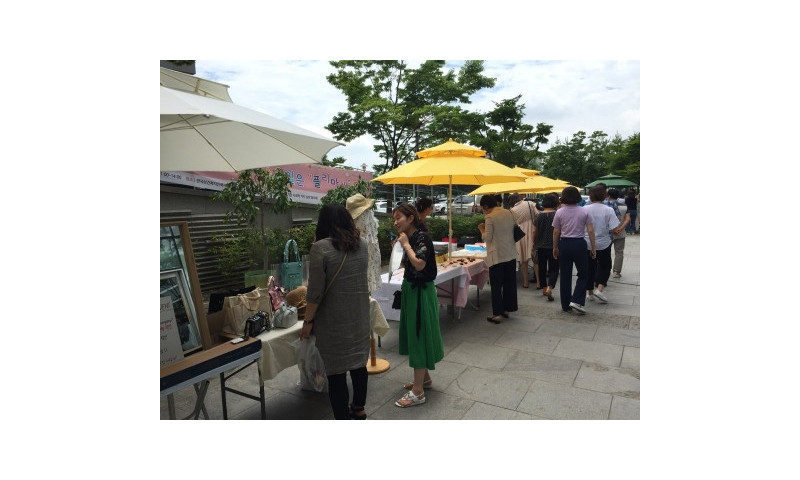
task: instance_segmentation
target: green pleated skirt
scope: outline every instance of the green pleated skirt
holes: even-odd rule
[[[444,357],[443,345],[439,321],[439,309],[436,288],[433,282],[424,283],[424,288],[414,288],[413,284],[404,279],[401,288],[402,293],[399,334],[399,354],[409,356],[409,367],[417,368],[435,369],[435,364]],[[419,301],[420,321],[419,336],[417,332],[417,311]]]

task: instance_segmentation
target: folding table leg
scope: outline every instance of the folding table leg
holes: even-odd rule
[[[173,420],[176,419],[174,396],[171,392],[167,397],[168,402],[169,418]]]

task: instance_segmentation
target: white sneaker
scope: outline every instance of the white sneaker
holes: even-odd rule
[[[594,296],[596,296],[598,300],[602,302],[603,303],[607,303],[608,301],[607,297],[606,296],[603,292],[598,290],[599,291],[596,291]]]
[[[620,278],[621,276],[622,275],[618,272],[614,272],[612,276],[612,278]]]
[[[582,315],[586,313],[586,311],[584,307],[572,301],[569,305],[572,309],[576,311],[579,315]]]

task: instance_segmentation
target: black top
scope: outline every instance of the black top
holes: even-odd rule
[[[415,270],[408,259],[407,255],[404,253],[401,264],[404,268],[404,279],[416,283],[433,281],[437,275],[437,269],[434,250],[432,241],[427,233],[418,229],[409,239],[409,245],[414,251],[417,258],[425,261],[425,267],[420,271]]]
[[[552,223],[556,212],[542,212],[537,217],[535,221],[536,235],[534,240],[537,248],[553,249],[553,228]]]
[[[637,209],[637,201],[636,197],[626,197],[625,199],[625,203],[627,207],[628,211],[635,210]]]

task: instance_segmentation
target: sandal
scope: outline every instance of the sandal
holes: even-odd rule
[[[424,392],[418,396],[413,393],[413,391],[409,390],[399,399],[394,404],[399,407],[404,408],[410,407],[416,405],[420,405],[426,402],[426,398]]]
[[[487,317],[487,321],[492,322],[490,323],[500,324],[501,322],[500,318],[502,317],[500,316],[497,316],[493,317]]]
[[[423,389],[431,389],[432,387],[432,379],[423,382]],[[408,382],[403,385],[403,388],[407,390],[411,390],[413,387],[413,382]]]
[[[365,412],[364,407],[354,407],[351,403],[350,405],[350,411],[351,419],[358,420],[366,420],[367,416]]]

